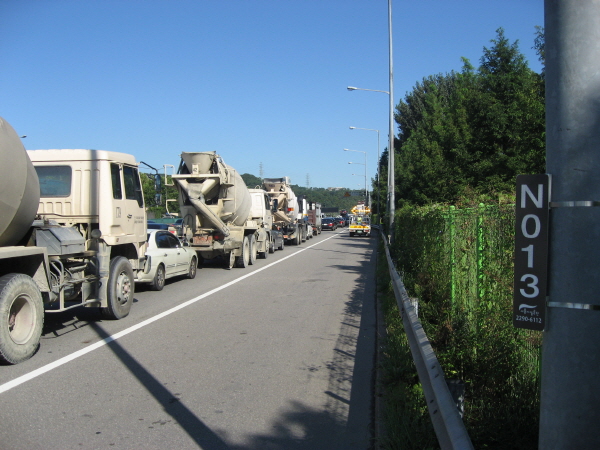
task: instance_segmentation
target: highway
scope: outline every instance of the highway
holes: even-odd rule
[[[277,449],[367,449],[371,448],[376,323],[375,290],[376,237],[349,237],[347,228],[324,233],[298,246],[287,246],[246,269],[227,269],[212,260],[199,268],[196,279],[169,279],[163,291],[155,292],[136,285],[135,302],[129,316],[119,321],[100,320],[92,309],[77,309],[47,316],[40,349],[32,359],[15,366],[0,366],[0,450],[69,449],[227,449],[242,450]]]

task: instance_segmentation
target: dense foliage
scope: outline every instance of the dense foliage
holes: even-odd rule
[[[541,334],[512,327],[512,299],[514,235],[514,208],[512,204],[516,175],[545,172],[544,72],[537,74],[530,69],[516,42],[511,44],[500,27],[490,48],[485,48],[477,70],[464,58],[462,71],[425,77],[396,107],[396,121],[399,131],[395,144],[395,184],[396,210],[394,234],[397,238],[392,249],[397,270],[401,272],[409,295],[419,300],[419,317],[448,378],[460,379],[465,383],[465,424],[476,448],[536,448],[539,413],[539,353]],[[392,419],[385,448],[430,448],[422,400],[417,378],[411,373],[406,344],[402,339],[401,327],[391,310],[386,320],[389,335],[386,350],[388,361],[383,363],[387,396],[393,398],[388,413]],[[534,46],[543,65],[545,59],[543,28],[537,27]],[[388,151],[381,158],[382,198],[385,209]],[[493,200],[489,206],[478,206],[479,201]]]
[[[479,68],[475,69],[467,59],[463,59],[463,71],[427,76],[397,105],[395,118],[400,130],[395,145],[395,195],[399,208],[402,204],[453,203],[462,198],[484,195],[490,197],[502,193],[513,193],[516,174],[543,173],[545,169],[545,139],[544,78],[530,69],[524,55],[519,51],[518,42],[510,43],[501,27],[490,48],[484,48]],[[538,28],[535,47],[543,58],[543,36]],[[382,180],[387,180],[387,151],[382,156]]]
[[[161,185],[160,190],[157,190],[155,182],[154,175],[149,175],[145,173],[141,173],[140,175],[145,204],[149,219],[160,218],[166,214],[167,210],[167,200],[176,200],[168,202],[168,211],[172,213],[179,213],[179,205],[177,200],[178,196],[177,189],[173,186],[165,186],[164,175],[160,175],[161,181]],[[160,193],[160,197],[156,196]]]
[[[537,449],[539,406],[539,351],[542,333],[514,328],[512,322],[514,231],[514,205],[496,205],[461,208],[435,206],[404,206],[398,213],[396,223],[396,236],[403,236],[393,245],[392,252],[396,269],[403,274],[403,281],[409,295],[419,299],[419,318],[444,370],[446,378],[461,379],[465,384],[465,410],[464,421],[475,448],[502,449]]]

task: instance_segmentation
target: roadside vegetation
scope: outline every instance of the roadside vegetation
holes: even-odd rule
[[[462,380],[465,386],[464,421],[475,448],[498,449],[537,449],[539,410],[539,360],[542,334],[512,327],[512,309],[514,230],[514,192],[516,174],[545,173],[544,73],[538,74],[530,69],[516,42],[511,43],[500,28],[490,48],[485,48],[477,69],[465,58],[461,73],[439,74],[424,78],[396,107],[396,121],[400,129],[395,145],[396,230],[392,256],[409,295],[419,299],[419,317],[448,379]],[[388,335],[385,344],[385,357],[382,362],[386,433],[384,449],[438,448],[420,387],[385,269],[379,268],[378,280]],[[543,30],[538,27],[534,44],[543,63]],[[387,150],[382,156],[382,177],[387,180]]]

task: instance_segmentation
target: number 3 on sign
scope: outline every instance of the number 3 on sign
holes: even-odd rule
[[[528,294],[524,289],[520,289],[521,295],[527,298],[532,298],[537,297],[539,293],[538,282],[538,277],[532,274],[526,274],[521,277],[520,281],[525,282],[530,278],[531,282],[527,284],[527,288],[531,288],[533,292]]]

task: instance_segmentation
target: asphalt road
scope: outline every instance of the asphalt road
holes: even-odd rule
[[[372,436],[373,378],[375,344],[375,274],[376,238],[349,237],[347,229],[321,234],[298,247],[289,245],[246,269],[226,269],[212,261],[201,267],[195,280],[171,279],[160,293],[138,287],[130,316],[120,321],[100,321],[92,310],[77,309],[47,317],[40,350],[32,359],[16,366],[0,366],[0,449],[230,449],[241,450],[276,449],[369,449]]]

